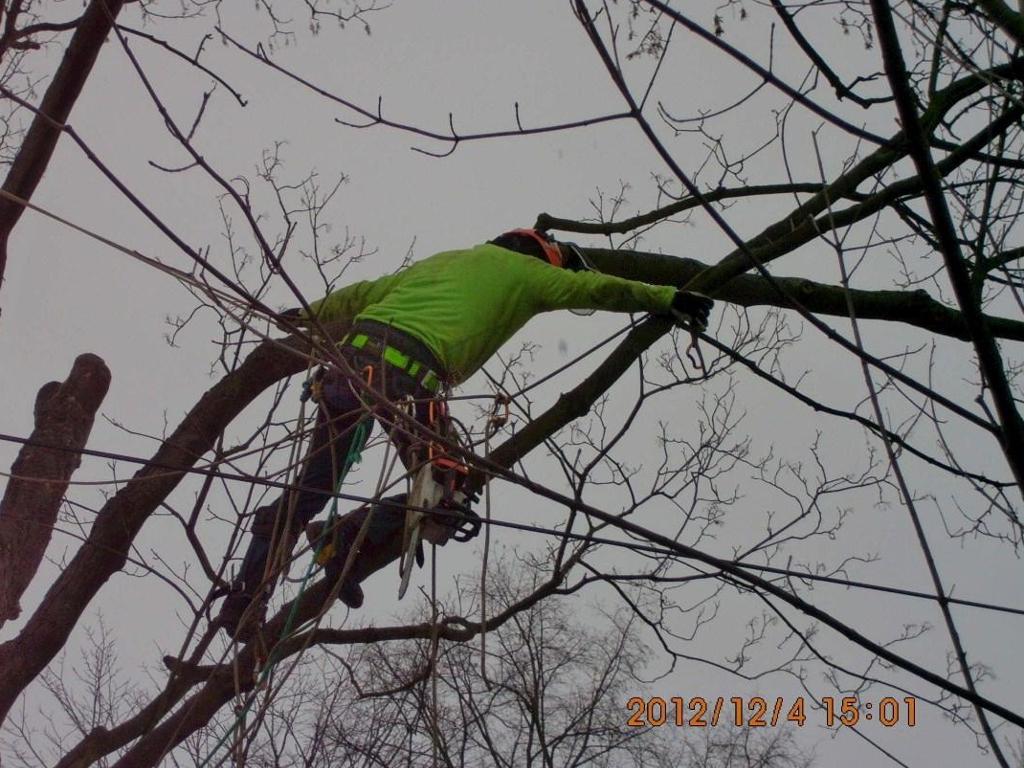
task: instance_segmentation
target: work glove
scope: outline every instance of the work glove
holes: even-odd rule
[[[711,310],[714,304],[713,300],[702,294],[683,290],[677,290],[670,305],[670,313],[677,322],[693,330],[700,332],[706,330]]]

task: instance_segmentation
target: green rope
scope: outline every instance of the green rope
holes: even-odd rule
[[[354,430],[352,441],[334,489],[333,499],[325,530],[329,530],[337,517],[338,498],[337,493],[352,466],[362,461],[362,452],[369,436],[371,423],[367,418],[357,424]],[[289,635],[293,626],[299,604],[308,584],[310,578],[317,569],[317,560],[327,537],[321,536],[317,542],[313,557],[300,584],[298,593],[292,602],[292,606],[281,636],[282,640]],[[237,729],[255,701],[255,695],[249,697],[244,706],[237,712],[235,721],[213,747],[207,757],[197,768],[204,768]],[[281,644],[279,640],[261,671],[254,689],[258,690],[273,671],[279,661],[277,648]],[[221,765],[222,760],[215,765]]]

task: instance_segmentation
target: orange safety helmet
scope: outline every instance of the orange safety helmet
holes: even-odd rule
[[[505,235],[516,235],[530,238],[539,244],[543,252],[545,257],[550,264],[559,268],[563,267],[563,260],[561,252],[557,244],[543,232],[535,229],[522,228],[518,228],[505,233]]]

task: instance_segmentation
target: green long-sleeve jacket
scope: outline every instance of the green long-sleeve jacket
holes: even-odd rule
[[[443,365],[451,383],[461,383],[479,369],[499,347],[536,314],[557,309],[594,309],[624,312],[643,311],[666,313],[676,289],[666,286],[656,286],[593,272],[573,272],[552,266],[532,256],[523,255],[491,244],[483,244],[470,249],[443,252],[415,263],[400,272],[373,280],[353,283],[312,304],[312,309],[322,321],[371,319],[394,326],[423,342]]]

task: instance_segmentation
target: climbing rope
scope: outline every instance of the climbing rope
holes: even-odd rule
[[[485,514],[484,541],[480,581],[481,625],[480,640],[481,676],[489,690],[491,686],[486,669],[486,642],[488,613],[487,612],[487,593],[486,582],[488,570],[491,524],[491,501],[490,483],[485,483]],[[490,456],[490,438],[509,422],[511,396],[497,392],[494,397],[494,404],[485,426],[484,440],[485,455]]]
[[[439,650],[439,614],[437,606],[437,575],[436,544],[431,544],[431,607],[432,615],[430,672],[431,680],[431,721],[433,768],[437,768],[439,743],[438,718],[437,667],[437,662]]]

